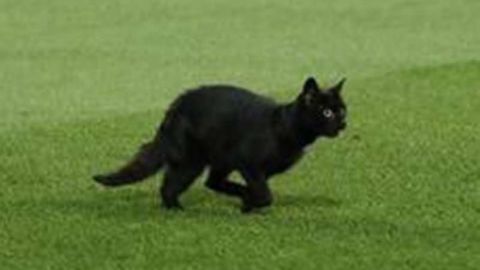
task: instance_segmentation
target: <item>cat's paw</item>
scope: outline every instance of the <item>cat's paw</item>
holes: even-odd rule
[[[243,205],[241,208],[241,212],[245,214],[250,213],[254,210],[254,207],[253,207],[249,205]]]
[[[182,205],[180,203],[176,202],[174,203],[163,203],[161,204],[161,208],[166,210],[173,211],[183,211],[184,209]]]
[[[242,206],[241,211],[244,214],[264,214],[269,211],[270,208],[268,207],[258,207],[246,206]]]

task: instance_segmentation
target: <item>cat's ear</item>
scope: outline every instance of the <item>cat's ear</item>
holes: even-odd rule
[[[304,83],[304,84],[302,92],[299,97],[300,101],[304,104],[308,106],[312,104],[314,97],[319,91],[319,87],[316,81],[313,77],[308,77]]]
[[[336,84],[329,89],[329,91],[330,91],[336,94],[340,94],[341,91],[346,80],[345,76],[344,78],[343,78]]]

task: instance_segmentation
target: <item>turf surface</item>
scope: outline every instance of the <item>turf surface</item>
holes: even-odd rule
[[[480,37],[479,0],[370,1],[231,1],[155,0],[67,1],[0,0],[0,269],[477,269],[480,264],[480,123]],[[295,97],[304,77],[313,74],[326,84],[346,75],[349,79],[345,91],[350,114],[348,131],[340,139],[319,141],[300,164],[272,182],[276,200],[274,206],[262,214],[245,216],[238,213],[239,202],[208,192],[199,181],[182,199],[187,211],[171,214],[158,209],[157,190],[161,175],[139,185],[116,190],[105,190],[93,184],[90,175],[118,166],[132,154],[140,143],[152,135],[169,102],[185,88],[207,83],[226,82],[248,87],[282,101]]]

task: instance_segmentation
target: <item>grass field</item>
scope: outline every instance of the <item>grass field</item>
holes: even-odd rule
[[[267,0],[221,1],[157,1],[151,0],[129,1],[0,0],[0,269],[387,269],[478,269],[480,265],[480,17],[480,2],[476,0],[307,1]],[[199,182],[181,198],[187,211],[171,213],[159,210],[157,192],[161,175],[139,185],[115,190],[105,190],[95,185],[89,176],[118,166],[131,156],[140,143],[151,137],[169,102],[185,88],[207,83],[226,82],[251,88],[282,101],[293,99],[307,75],[316,75],[325,85],[347,75],[345,95],[349,108],[349,129],[340,139],[319,141],[299,165],[272,181],[276,202],[261,215],[240,215],[239,202],[211,193]]]

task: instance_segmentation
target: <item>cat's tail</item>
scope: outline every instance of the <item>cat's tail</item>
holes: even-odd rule
[[[141,145],[141,148],[132,160],[115,172],[93,176],[93,179],[97,182],[103,185],[112,187],[136,183],[141,181],[154,174],[160,170],[163,166],[165,157],[164,144],[162,140],[154,141]]]

